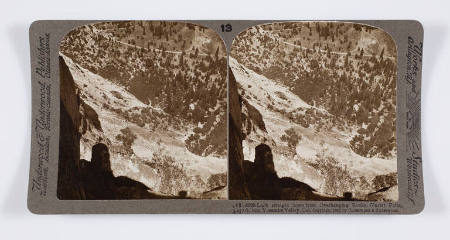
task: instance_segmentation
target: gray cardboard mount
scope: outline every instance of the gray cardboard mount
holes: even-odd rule
[[[419,21],[411,20],[353,20],[339,21],[365,24],[380,28],[389,33],[396,43],[398,55],[397,88],[397,129],[399,202],[341,201],[337,202],[331,201],[245,200],[191,200],[169,199],[159,200],[154,199],[144,200],[59,200],[56,196],[58,168],[59,118],[59,70],[58,56],[60,40],[71,30],[86,24],[106,21],[68,20],[45,20],[32,22],[29,30],[30,42],[32,94],[32,128],[28,198],[28,209],[32,212],[38,214],[125,213],[180,213],[237,214],[270,213],[297,214],[307,213],[334,214],[416,214],[424,209],[424,198],[421,149],[421,87],[423,28]],[[223,39],[229,51],[234,37],[242,31],[254,25],[275,22],[285,22],[285,20],[204,20],[181,21],[177,22],[187,22],[199,24],[215,30]],[[232,24],[232,32],[222,32],[221,24]]]

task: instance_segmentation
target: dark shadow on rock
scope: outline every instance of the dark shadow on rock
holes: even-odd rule
[[[327,196],[321,195],[313,188],[307,184],[290,177],[285,177],[279,178],[274,166],[273,155],[270,147],[265,144],[260,144],[255,149],[255,158],[254,162],[244,160],[244,167],[245,178],[251,199],[260,200],[310,200],[333,201],[353,201],[352,193],[346,192],[343,197]]]
[[[244,163],[244,168],[245,176],[249,191],[252,199],[265,200],[298,199],[309,199],[313,195],[314,189],[306,184],[289,177],[279,178],[274,167],[273,156],[271,149],[267,144],[260,144],[255,149],[255,158],[254,162],[246,161]]]
[[[229,199],[250,199],[250,197],[245,180],[244,173],[244,160],[242,144],[243,138],[242,130],[241,109],[242,108],[237,89],[237,84],[231,69],[228,69],[229,77],[229,121],[228,134],[229,150],[228,154],[229,166],[229,178],[228,182],[229,186]]]
[[[60,200],[75,199],[84,199],[83,194],[82,186],[80,186],[79,166],[80,156],[80,135],[79,130],[81,122],[80,105],[80,99],[78,91],[72,75],[67,65],[61,55],[59,58],[60,80],[60,123],[59,150],[57,196]]]
[[[150,192],[153,191],[143,183],[124,176],[114,177],[111,167],[109,149],[104,143],[98,143],[92,147],[92,157],[90,162],[83,160],[81,165],[83,166],[80,171],[80,179],[85,199],[96,200],[123,199],[170,199],[177,198],[175,199],[187,198],[187,191],[180,191],[179,196],[166,196]]]
[[[79,200],[86,199],[95,200],[118,199],[152,199],[175,198],[187,198],[187,194],[182,193],[178,196],[167,196],[154,193],[144,184],[124,176],[115,177],[111,169],[110,156],[108,146],[103,143],[98,143],[92,147],[92,157],[90,162],[80,158],[80,126],[87,126],[89,121],[98,130],[102,129],[98,116],[94,109],[81,101],[78,90],[72,75],[63,57],[59,57],[60,71],[60,127],[59,150],[58,176],[57,195],[59,199],[66,200]]]

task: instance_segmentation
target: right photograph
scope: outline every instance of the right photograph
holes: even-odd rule
[[[384,30],[363,24],[336,22],[282,22],[254,26],[240,33],[233,41],[229,62],[229,199],[360,201],[398,201],[396,118],[397,50],[394,40]]]

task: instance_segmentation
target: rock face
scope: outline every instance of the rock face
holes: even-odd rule
[[[366,26],[362,27],[354,24],[343,24],[325,23],[313,24],[300,22],[263,25],[252,27],[241,33],[234,39],[229,58],[229,64],[236,82],[241,105],[241,118],[242,144],[244,159],[251,161],[255,158],[255,147],[262,142],[269,145],[273,151],[275,168],[280,178],[287,177],[306,183],[323,195],[343,198],[351,192],[353,198],[366,201],[371,193],[374,197],[383,194],[388,195],[381,198],[393,197],[388,201],[395,201],[399,199],[394,187],[397,183],[397,159],[395,134],[396,104],[396,54],[395,45],[386,33]],[[329,30],[335,33],[330,40]],[[234,140],[230,137],[230,143]]]
[[[98,114],[96,112],[93,108],[80,99],[80,108],[82,116],[81,127],[81,134],[85,134],[88,130],[89,131],[93,128],[97,129],[98,131],[102,131],[102,128],[101,123],[99,120]]]
[[[227,185],[227,81],[226,77],[227,65],[223,42],[214,31],[191,24],[183,24],[147,21],[131,21],[92,24],[80,27],[68,33],[61,42],[60,53],[69,68],[79,92],[80,132],[80,158],[90,161],[92,148],[96,143],[103,143],[108,146],[111,156],[111,166],[115,176],[126,176],[134,180],[141,182],[157,193],[173,196],[178,196],[180,192],[185,192],[187,197],[204,198],[206,191],[208,196],[226,198],[228,191],[219,188]]]
[[[229,150],[228,154],[229,160],[229,199],[250,199],[249,193],[245,181],[243,166],[244,160],[242,144],[243,139],[241,127],[242,126],[241,113],[241,102],[240,104],[235,78],[230,68],[229,71]]]
[[[82,186],[80,186],[79,176],[80,148],[79,150],[80,134],[78,130],[80,125],[79,97],[77,93],[77,89],[72,76],[67,66],[62,57],[59,57],[60,77],[60,127],[59,150],[58,182],[57,195],[59,199],[84,199]]]
[[[241,115],[242,119],[241,118],[243,126],[242,127],[245,135],[249,135],[252,131],[256,133],[256,128],[257,128],[266,133],[268,133],[267,132],[263,118],[263,117],[259,111],[246,100],[242,98],[240,98],[240,102],[242,102],[242,110],[243,110]]]
[[[225,52],[223,42],[215,32],[202,27],[191,24],[166,23],[167,22],[127,22],[101,23],[83,26],[75,29],[65,36],[61,43],[61,53],[89,72],[96,74],[125,90],[140,102],[161,110],[167,118],[160,125],[167,123],[173,128],[187,130],[191,134],[184,140],[186,148],[194,154],[201,156],[220,155],[225,163],[226,149],[226,111],[227,107],[226,98],[226,58],[222,55],[216,57],[214,53]],[[155,128],[160,128],[164,126],[156,126],[154,114],[147,111],[136,114],[129,113],[129,120],[141,126],[148,124]],[[117,104],[129,100],[117,89],[110,89],[111,99],[115,100],[105,104],[112,110],[118,112],[125,109]],[[86,88],[92,87],[89,83],[84,87],[79,85],[82,99]],[[85,101],[89,105],[95,109],[93,102]],[[184,35],[191,38],[187,39],[179,39]],[[110,96],[106,92],[104,100]],[[166,36],[161,39],[161,34]]]

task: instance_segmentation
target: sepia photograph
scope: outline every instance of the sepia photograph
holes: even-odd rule
[[[445,239],[448,234],[450,162],[446,160],[450,131],[450,80],[450,47],[446,44],[450,38],[450,1],[384,0],[363,4],[359,0],[279,1],[251,1],[233,0],[224,2],[167,0],[163,1],[94,1],[5,1],[0,15],[2,83],[1,153],[0,212],[1,239],[64,240],[97,239],[117,240],[146,238],[165,239],[228,240],[233,239],[278,240],[303,238],[313,240]]]
[[[229,62],[230,71],[229,104],[230,111],[229,150],[230,199],[341,200],[370,201],[398,201],[396,122],[397,49],[394,40],[381,29],[366,25],[353,23],[318,21],[274,23],[254,26],[242,32],[233,40]]]
[[[196,24],[166,21],[117,21],[95,23],[78,27],[69,32],[60,43],[59,59],[60,81],[60,121],[59,166],[57,193],[59,199],[228,199],[227,176],[227,66],[225,44],[215,31]]]

